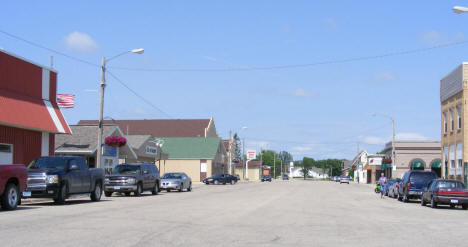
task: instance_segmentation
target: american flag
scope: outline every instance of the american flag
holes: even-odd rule
[[[73,108],[74,106],[74,95],[70,94],[57,94],[57,103],[60,109],[61,108]]]

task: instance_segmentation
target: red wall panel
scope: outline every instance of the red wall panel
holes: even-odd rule
[[[49,97],[51,102],[55,103],[56,101],[57,82],[57,73],[50,71],[50,82]]]
[[[9,55],[0,51],[0,88],[5,89],[32,97],[42,99],[42,68],[38,66]]]
[[[49,155],[52,156],[55,154],[55,134],[49,134]]]
[[[13,163],[18,164],[29,164],[33,159],[41,156],[41,132],[33,131],[10,127],[4,126],[0,126],[0,143],[13,144]]]

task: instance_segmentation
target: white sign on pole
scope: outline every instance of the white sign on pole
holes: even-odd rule
[[[251,160],[256,159],[256,150],[248,150],[247,153],[247,160]]]

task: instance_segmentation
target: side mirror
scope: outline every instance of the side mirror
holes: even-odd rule
[[[71,164],[73,165],[70,165],[69,170],[71,171],[75,170],[79,170],[79,166],[75,164]]]

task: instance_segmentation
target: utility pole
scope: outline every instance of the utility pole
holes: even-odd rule
[[[357,142],[357,154],[359,154],[360,150],[359,146],[359,142]]]
[[[276,180],[276,163],[275,165],[276,157],[276,152],[272,151],[274,152],[274,167],[273,174],[274,172],[274,177]]]
[[[280,176],[284,175],[283,174],[283,163],[281,158],[280,160],[281,165],[281,169]]]
[[[228,144],[229,149],[228,156],[228,160],[229,174],[233,175],[232,168],[232,146],[233,142],[231,134],[231,130],[229,130],[229,146]]]
[[[243,138],[242,151],[242,161],[245,162],[247,162],[243,159],[245,159],[245,137]],[[243,171],[244,169],[243,175],[245,181],[246,177],[245,179],[246,174],[245,165],[247,164],[243,164]]]
[[[393,115],[391,118],[392,120],[392,153],[391,157],[392,161],[392,170],[394,171],[396,170],[395,155],[395,123]]]
[[[103,126],[103,117],[104,97],[104,90],[106,86],[105,81],[106,60],[105,57],[102,57],[101,72],[100,94],[100,101],[98,129],[98,134],[97,153],[96,164],[96,168],[102,168],[101,159],[102,161],[102,146]]]

